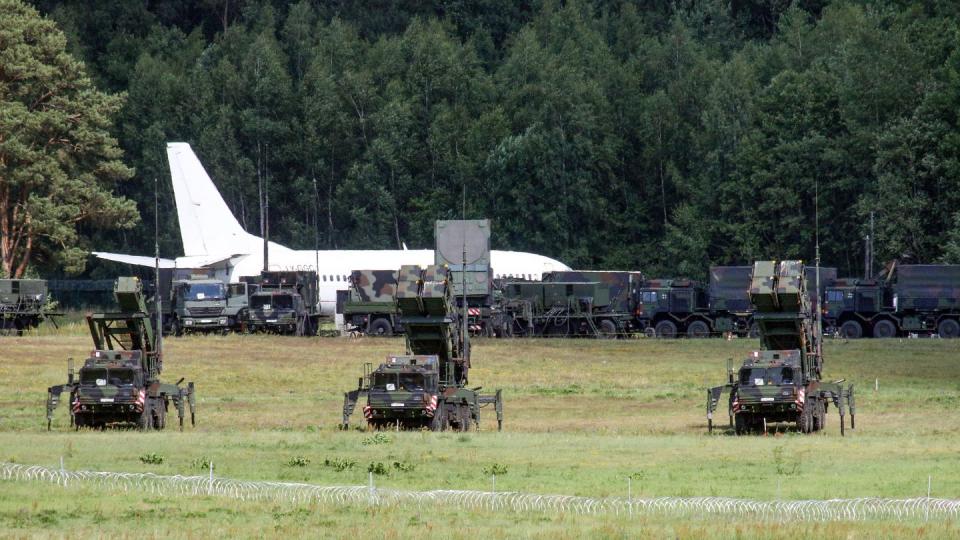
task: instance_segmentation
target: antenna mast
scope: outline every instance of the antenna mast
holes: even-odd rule
[[[815,253],[816,275],[816,305],[815,324],[816,348],[818,360],[818,366],[822,359],[822,312],[823,308],[822,304],[820,276],[821,267],[820,257],[819,234],[819,178],[815,179]]]
[[[462,319],[463,317],[462,326],[464,349],[466,356],[467,365],[469,365],[469,341],[467,317],[468,313],[466,289],[466,229],[465,224],[462,224],[462,256],[461,273]],[[462,221],[465,221],[466,193],[466,185],[464,182],[462,190]]]
[[[159,216],[158,189],[158,180],[155,176],[155,305],[157,317],[157,344],[157,351],[158,357],[162,358],[163,317],[161,303],[159,261],[159,251],[158,230]]]

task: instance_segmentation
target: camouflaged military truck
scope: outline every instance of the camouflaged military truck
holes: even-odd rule
[[[134,425],[141,429],[163,429],[166,425],[167,413],[171,402],[176,409],[182,431],[186,404],[190,409],[191,425],[195,419],[194,385],[192,381],[185,387],[181,387],[182,379],[175,384],[164,384],[160,380],[163,364],[162,352],[157,347],[156,335],[145,303],[140,279],[133,277],[119,277],[115,283],[114,296],[121,311],[114,313],[87,314],[87,321],[94,343],[94,349],[75,377],[72,358],[68,362],[68,380],[66,384],[48,387],[47,422],[50,430],[54,414],[63,393],[67,392],[71,425],[77,427],[103,428],[109,425]]]
[[[19,335],[25,330],[37,327],[46,318],[59,315],[45,311],[48,298],[47,282],[43,280],[29,279],[0,279],[0,331],[12,331]]]
[[[554,271],[543,274],[543,281],[550,283],[597,283],[607,287],[610,303],[606,308],[606,312],[628,315],[628,317],[621,317],[626,332],[632,332],[642,330],[633,315],[637,309],[636,292],[645,284],[643,274],[638,271],[608,271],[586,270],[573,270],[571,271]]]
[[[856,425],[853,386],[844,386],[842,380],[829,383],[821,381],[823,365],[820,328],[806,293],[803,266],[800,261],[757,261],[753,267],[749,297],[754,309],[754,320],[758,325],[762,349],[751,353],[736,374],[728,366],[728,384],[707,389],[707,413],[708,429],[712,431],[714,413],[724,392],[729,392],[728,409],[729,423],[736,433],[765,432],[771,424],[793,424],[801,433],[811,433],[824,429],[828,407],[831,401],[839,410],[841,434],[845,431],[844,421],[845,407],[849,408],[852,428]]]
[[[287,335],[306,336],[316,335],[319,327],[319,299],[316,272],[284,271],[262,272],[256,283],[259,287],[258,291],[250,295],[245,324],[248,332],[263,332]]]
[[[438,431],[449,429],[464,431],[479,426],[481,407],[493,405],[497,414],[498,430],[502,427],[502,395],[499,389],[492,395],[480,394],[480,388],[467,388],[470,363],[469,337],[463,328],[463,315],[455,306],[448,274],[445,268],[432,266],[422,269],[418,266],[404,266],[399,270],[396,304],[399,317],[406,328],[406,354],[390,356],[374,370],[368,362],[356,389],[344,395],[342,429],[349,427],[349,419],[360,399],[366,396],[363,414],[370,428],[427,429]]]
[[[625,335],[629,331],[632,318],[631,313],[616,310],[616,303],[610,297],[611,289],[609,283],[591,282],[508,282],[503,284],[495,328],[497,335],[507,337],[581,337],[614,338]]]
[[[347,331],[363,333],[368,335],[384,337],[403,332],[403,327],[399,320],[394,293],[397,287],[397,270],[355,270],[351,272],[349,295],[341,308]]]
[[[826,288],[824,321],[828,332],[836,332],[847,338],[873,337],[887,338],[912,334],[936,334],[943,338],[960,338],[960,265],[900,265],[893,261],[877,279],[837,279],[834,285]]]

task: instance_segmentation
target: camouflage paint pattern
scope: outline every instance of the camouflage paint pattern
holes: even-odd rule
[[[615,271],[555,271],[543,275],[543,282],[590,283],[597,283],[608,288],[607,295],[609,299],[609,305],[612,310],[630,313],[635,310],[634,291],[643,285],[643,275],[639,272]]]
[[[398,270],[355,270],[351,272],[350,281],[355,298],[351,301],[362,302],[386,302],[393,303],[398,281]]]

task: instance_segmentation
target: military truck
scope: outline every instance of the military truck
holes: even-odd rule
[[[631,327],[632,316],[630,311],[617,311],[617,300],[611,300],[611,284],[596,282],[523,282],[504,282],[494,325],[495,335],[503,337],[588,337],[613,338],[627,334]]]
[[[186,332],[216,333],[227,333],[232,330],[240,330],[248,309],[249,297],[248,292],[256,287],[246,283],[236,283],[226,284],[217,279],[196,276],[189,279],[173,281],[171,288],[169,310],[164,319],[168,325],[170,333],[179,336]]]
[[[406,329],[406,354],[390,356],[374,370],[371,364],[366,364],[356,390],[344,394],[342,429],[348,429],[350,417],[360,399],[366,397],[363,413],[369,427],[376,429],[384,428],[445,430],[450,429],[464,431],[479,426],[481,407],[492,405],[496,411],[498,430],[503,428],[502,394],[500,390],[491,395],[480,394],[481,388],[467,388],[470,366],[469,330],[464,330],[464,315],[455,306],[449,274],[445,268],[432,265],[423,270],[418,266],[404,266],[399,270],[396,303],[399,317]]]
[[[22,335],[23,331],[38,327],[40,323],[46,319],[60,315],[46,311],[48,297],[47,284],[46,280],[28,279],[0,279],[0,331],[13,331],[18,335]]]
[[[316,335],[319,325],[319,301],[316,272],[286,271],[261,272],[258,279],[245,281],[249,283],[253,282],[259,285],[259,290],[249,295],[249,303],[245,321],[247,332],[264,332],[288,335],[309,336]]]
[[[469,332],[475,335],[493,335],[493,330],[490,322],[494,300],[493,293],[493,271],[491,267],[490,235],[491,233],[490,220],[436,220],[435,225],[435,265],[448,267],[450,274],[450,278],[457,307],[461,309],[466,301]]]
[[[68,375],[66,384],[48,387],[47,422],[50,430],[54,414],[63,393],[68,393],[71,425],[77,427],[103,428],[109,425],[134,425],[141,429],[163,429],[166,425],[167,413],[171,402],[176,409],[182,431],[185,414],[185,406],[189,404],[191,424],[195,422],[195,391],[193,381],[182,387],[183,378],[175,384],[161,383],[160,378],[163,366],[163,356],[156,339],[156,332],[147,309],[140,280],[134,277],[119,277],[115,283],[114,296],[119,308],[119,312],[88,314],[86,318],[94,344],[94,349],[75,377],[72,359],[68,360]]]
[[[846,338],[874,337],[887,338],[911,334],[937,334],[943,338],[960,338],[960,265],[901,265],[892,261],[881,275],[874,279],[841,278],[826,289],[824,322],[828,332],[835,332]]]
[[[397,287],[397,270],[355,270],[351,272],[348,296],[340,309],[347,331],[363,333],[374,336],[391,336],[396,333],[403,333],[403,327],[399,320],[394,293]]]
[[[649,279],[636,291],[636,316],[638,324],[649,337],[672,338],[680,334],[690,337],[707,337],[711,331],[710,313],[706,288],[698,281],[683,278],[679,279]]]
[[[609,311],[624,314],[634,314],[637,308],[636,293],[645,283],[643,275],[640,271],[608,271],[586,270],[574,270],[572,271],[554,271],[545,273],[542,278],[544,282],[553,283],[599,283],[608,287],[610,300]],[[624,318],[623,323],[627,332],[640,331],[639,323],[634,317]]]
[[[753,317],[759,328],[761,349],[750,353],[736,375],[728,364],[728,384],[708,389],[706,409],[709,432],[713,430],[713,416],[725,391],[729,394],[728,413],[730,425],[738,435],[753,432],[765,432],[771,424],[793,424],[802,434],[823,430],[827,412],[830,401],[839,409],[841,434],[845,433],[844,419],[845,407],[850,410],[851,428],[855,427],[855,407],[853,386],[844,386],[842,381],[822,382],[823,361],[820,326],[806,292],[803,266],[800,261],[757,261],[753,267],[749,297],[754,310]]]

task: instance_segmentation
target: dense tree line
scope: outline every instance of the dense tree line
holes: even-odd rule
[[[863,238],[874,215],[876,260],[907,256],[921,262],[960,261],[960,11],[952,1],[719,0],[392,2],[206,0],[202,2],[39,0],[33,3],[65,31],[70,52],[82,59],[99,89],[126,96],[113,131],[136,178],[119,186],[121,195],[138,202],[142,224],[127,231],[84,231],[89,240],[122,252],[152,252],[154,178],[167,179],[166,141],[190,141],[245,228],[260,233],[259,185],[269,186],[271,238],[297,248],[312,248],[317,233],[322,248],[430,247],[433,219],[460,217],[464,191],[467,217],[492,217],[495,247],[544,253],[579,268],[626,268],[703,277],[708,264],[743,264],[758,258],[814,258],[815,209],[818,205],[822,259],[847,274],[861,274]],[[171,256],[181,252],[170,195],[160,209],[162,251]]]

